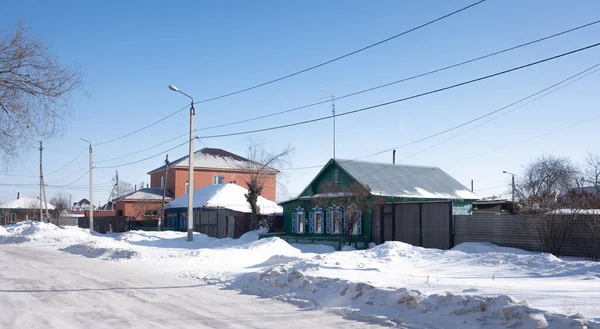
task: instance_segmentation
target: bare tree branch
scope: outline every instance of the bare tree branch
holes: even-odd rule
[[[280,174],[277,169],[282,167],[288,163],[290,158],[294,151],[294,148],[288,145],[287,147],[279,151],[267,151],[264,146],[264,142],[253,139],[248,139],[248,148],[247,161],[240,162],[240,170],[247,172],[245,180],[248,190],[245,196],[254,215],[258,215],[260,210],[257,204],[258,198],[262,194],[266,182],[270,179]]]
[[[29,35],[27,29],[24,25],[20,25],[11,32],[5,32],[0,35],[0,109],[0,158],[5,165],[22,154],[21,150],[39,138],[49,138],[57,136],[69,118],[71,93],[82,86],[82,74],[76,69],[63,67],[57,58],[51,55],[45,43]]]

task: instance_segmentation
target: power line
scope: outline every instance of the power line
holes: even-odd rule
[[[169,149],[150,156],[142,159],[130,162],[117,165],[109,166],[104,166],[94,167],[100,169],[115,168],[129,165],[141,162],[161,155],[172,150],[182,146],[188,143],[190,141],[186,141],[180,144],[179,144],[174,147]]]
[[[494,117],[458,134],[452,136],[409,156],[402,159],[399,161],[403,161],[425,152],[431,149],[447,142],[458,137],[478,128],[486,124],[510,113],[518,109],[528,105],[548,95],[553,93],[598,71],[598,69],[593,71],[559,87],[553,90],[547,92],[535,98],[530,101],[520,105],[495,117]],[[569,78],[562,81],[562,83],[571,79],[578,75],[579,75],[596,67],[600,66],[600,63],[599,63]],[[511,105],[511,106],[515,104],[523,101],[530,97],[540,93],[540,92],[534,94]],[[547,90],[557,85],[557,84],[552,86],[541,91],[542,92]]]
[[[591,26],[600,23],[600,19],[595,21],[582,25],[557,33],[531,41],[471,59],[433,70],[408,77],[366,89],[340,96],[336,96],[336,100],[340,100],[397,84],[415,79],[444,71],[481,60],[540,42]],[[258,120],[270,117],[288,113],[332,102],[329,98],[328,100],[313,103],[289,109],[251,118],[232,122],[205,127],[197,129],[197,131],[219,128]]]
[[[600,19],[595,21],[572,28],[524,43],[497,51],[481,56],[440,68],[401,79],[373,87],[348,94],[336,97],[336,100],[344,99],[397,84],[415,79],[461,66],[491,57],[517,49],[557,37],[566,34],[594,25],[600,23]],[[285,110],[246,119],[196,129],[195,132],[200,131],[207,130],[240,124],[288,113],[304,109],[331,102],[330,99],[313,103]],[[188,135],[188,132],[161,143],[155,145],[142,150],[106,160],[96,161],[96,163],[102,163],[111,161],[134,155],[168,143],[184,137]],[[200,140],[205,146],[207,145]]]
[[[508,73],[556,59],[563,57],[599,46],[600,43],[590,45],[557,55],[540,60],[516,67],[488,75],[459,83],[449,86],[410,96],[379,104],[361,108],[354,110],[336,114],[336,117],[348,115],[385,106],[405,101],[448,90]],[[290,127],[324,120],[332,118],[333,116],[322,117],[289,124],[241,132],[206,136],[194,137],[197,138],[214,138],[234,136],[281,129]],[[188,142],[188,140],[172,148],[142,159],[118,165],[97,167],[98,168],[114,168],[128,165],[138,163],[165,153],[181,146]]]
[[[418,152],[408,157],[398,160],[403,161],[415,156],[441,144],[457,137],[510,113],[548,95],[584,78],[598,71],[600,69],[592,70],[598,67],[600,63],[598,63],[588,68],[541,90],[527,96],[519,100],[495,110],[442,131],[414,141],[380,151],[364,156],[342,162],[350,162],[370,157],[416,144],[433,138],[457,129],[490,116],[527,100],[543,93],[544,94],[524,104],[518,106],[502,114],[473,127],[470,129],[453,136],[439,143]],[[284,171],[320,168],[323,166],[321,165],[311,166],[292,168],[280,169]],[[553,90],[547,91],[558,86],[561,86]],[[587,74],[582,75],[587,72]],[[568,80],[569,82],[565,84]]]
[[[481,0],[467,6],[410,29],[378,42],[374,43],[351,52],[301,70],[272,80],[249,87],[215,97],[195,102],[194,104],[204,103],[224,98],[262,87],[268,85],[290,78],[315,69],[329,64],[351,56],[377,46],[430,25],[459,13],[486,1],[487,0]],[[132,135],[155,125],[169,118],[187,108],[189,107],[187,106],[176,111],[161,119],[132,132],[122,136],[98,143],[93,145],[97,146],[103,145]]]
[[[344,116],[377,108],[433,94],[477,82],[536,65],[586,50],[599,46],[600,43],[596,43],[591,45],[574,50],[550,57],[534,62],[506,70],[474,79],[473,79],[449,86],[402,98],[387,102],[337,114],[334,116],[337,117]],[[213,135],[203,136],[199,137],[205,139],[226,137],[243,135],[281,129],[326,120],[334,117],[331,115],[289,124],[258,129],[239,132]]]
[[[258,88],[295,76],[315,69],[337,61],[348,57],[382,44],[425,27],[466,10],[482,3],[487,0],[482,0],[472,4],[430,21],[400,33],[388,38],[343,55],[334,58],[321,63],[285,76],[262,83],[249,87],[219,96],[196,102],[193,104],[198,104],[212,101],[238,94]]]
[[[189,108],[189,105],[185,105],[187,106],[183,107],[176,111],[163,118],[159,119],[159,120],[145,126],[132,132],[125,135],[108,140],[98,143],[94,144],[94,146],[98,146],[113,142],[130,136],[144,130],[153,126],[177,114],[184,110]]]
[[[89,174],[89,169],[88,171],[74,181],[68,184],[60,186],[60,187],[64,188],[65,187],[70,187],[68,186],[72,185],[83,178],[87,175]]]
[[[87,146],[85,149],[74,158],[66,164],[65,165],[61,167],[56,170],[55,170],[50,173],[46,174],[46,176],[52,175],[53,174],[63,169],[68,166],[81,156],[81,155],[87,151],[89,151],[88,150]]]

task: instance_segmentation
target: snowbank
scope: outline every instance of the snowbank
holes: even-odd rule
[[[581,314],[600,320],[600,263],[562,260],[551,255],[501,247],[487,243],[464,243],[451,250],[425,249],[400,242],[389,242],[363,250],[334,251],[332,247],[319,245],[291,245],[276,237],[258,240],[259,231],[248,232],[238,239],[218,239],[195,233],[193,242],[186,242],[186,233],[133,231],[120,233],[90,235],[87,230],[70,227],[64,228],[37,222],[25,222],[0,228],[0,244],[21,244],[48,247],[83,256],[146,265],[152,270],[225,286],[261,296],[274,298],[304,307],[319,308],[353,318],[390,325],[445,328],[471,327],[507,328],[543,328],[600,328],[596,321],[584,318]]]

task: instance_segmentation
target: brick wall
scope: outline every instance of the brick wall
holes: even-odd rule
[[[239,185],[246,188],[245,180],[249,174],[233,170],[203,169],[195,169],[194,176],[194,190],[213,184],[213,176],[224,176],[223,183],[234,182]],[[188,179],[188,170],[185,168],[170,168],[168,172],[167,188],[173,193],[176,198],[186,194],[186,183]],[[276,174],[272,174],[266,182],[263,191],[262,196],[272,201],[276,201]],[[164,171],[151,174],[151,187],[160,188],[161,178],[164,174]]]

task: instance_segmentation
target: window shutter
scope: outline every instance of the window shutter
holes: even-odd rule
[[[326,224],[324,219],[325,217],[325,213],[323,212],[321,212],[321,224],[322,228],[321,229],[321,233],[324,233],[325,231]]]
[[[292,231],[294,234],[297,230],[296,229],[296,225],[297,215],[294,211],[294,213],[292,213]]]
[[[360,219],[357,222],[357,235],[362,235],[362,219]],[[360,213],[359,214],[360,218],[361,218]]]
[[[331,221],[332,214],[331,212],[327,212],[326,215],[325,228],[325,232],[328,234],[332,233],[331,232]]]
[[[310,212],[309,215],[309,233],[313,233],[314,231],[314,212]]]

